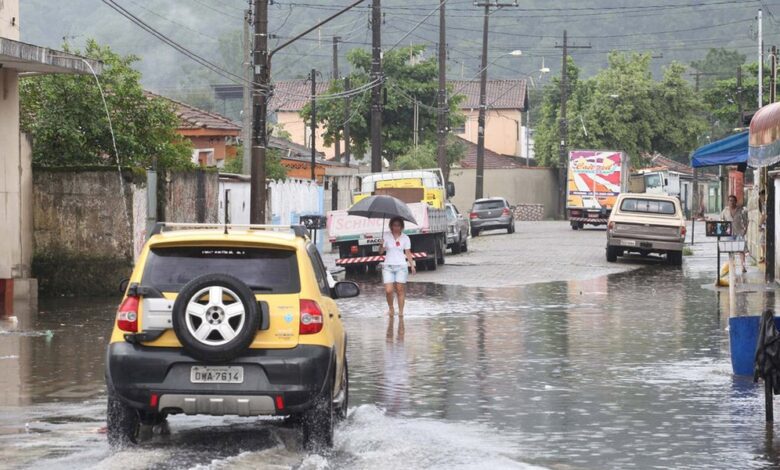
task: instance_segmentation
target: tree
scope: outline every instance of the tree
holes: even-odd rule
[[[266,178],[272,180],[285,180],[287,177],[287,170],[281,163],[281,152],[277,149],[268,149],[266,153]],[[236,151],[236,156],[227,162],[224,167],[224,171],[228,173],[242,174],[243,158],[243,152],[241,147],[239,146]]]
[[[609,66],[588,80],[578,80],[577,68],[570,61],[569,76],[571,86],[568,105],[568,148],[612,149],[627,152],[634,166],[643,166],[642,156],[647,153],[659,152],[685,161],[689,152],[696,148],[699,136],[706,130],[706,121],[703,117],[704,104],[683,78],[685,67],[674,63],[665,70],[663,79],[659,82],[653,79],[650,69],[651,57],[647,54],[622,54],[613,52],[609,56]],[[560,104],[560,93],[555,82],[546,88],[540,118],[537,122],[535,150],[540,164],[554,166],[558,165],[558,120]]]
[[[21,128],[33,138],[33,161],[38,164],[51,166],[74,165],[117,165],[116,156],[109,124],[98,87],[93,76],[64,75],[55,74],[24,78],[20,86]],[[91,39],[82,55],[103,62],[103,72],[100,79],[114,132],[119,161],[124,166],[150,167],[155,158],[159,169],[191,167],[191,144],[177,134],[178,119],[171,104],[163,99],[146,96],[140,82],[140,74],[132,66],[139,59],[134,55],[121,56],[106,46],[101,46]]]
[[[534,150],[537,162],[541,166],[558,167],[560,138],[559,129],[560,106],[561,102],[560,85],[560,77],[554,77],[551,82],[544,87],[540,108],[536,119],[534,139]],[[567,86],[568,95],[571,96],[572,92],[580,89],[579,80],[579,69],[570,56],[567,63]]]
[[[412,46],[387,52],[383,58],[383,68],[385,80],[386,100],[383,109],[383,143],[384,157],[393,163],[399,156],[410,153],[413,144],[414,101],[419,102],[419,140],[423,142],[436,139],[437,94],[438,90],[437,78],[438,70],[436,58],[422,59],[425,46]],[[353,154],[360,156],[365,154],[370,144],[370,88],[351,99],[350,135]],[[344,99],[324,99],[317,102],[317,121],[326,125],[324,140],[326,146],[332,145],[336,137],[340,135],[345,118]],[[368,86],[372,58],[370,52],[362,49],[354,49],[346,55],[354,71],[349,77],[352,89]],[[465,118],[459,111],[458,105],[464,97],[458,95],[449,97],[449,127],[461,125]],[[331,82],[328,94],[344,92],[343,80]],[[305,120],[310,120],[311,108],[307,105],[301,113]]]
[[[416,148],[411,148],[409,152],[398,157],[394,162],[393,168],[400,170],[407,170],[437,168],[437,144],[434,140],[429,140],[420,145]],[[465,154],[466,150],[466,146],[460,138],[449,134],[447,142],[447,158],[449,167],[461,160]]]
[[[692,61],[690,64],[695,73],[697,71],[702,73],[699,79],[699,85],[701,90],[705,90],[712,87],[717,80],[735,76],[737,68],[742,66],[745,62],[746,56],[735,50],[730,50],[723,48],[710,48],[703,59]]]

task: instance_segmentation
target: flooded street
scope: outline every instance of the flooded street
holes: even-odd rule
[[[530,466],[558,468],[746,468],[767,468],[780,464],[780,442],[767,432],[763,420],[763,390],[748,380],[732,376],[728,352],[727,313],[722,313],[707,273],[649,265],[639,270],[585,281],[556,282],[491,289],[411,283],[406,318],[390,321],[382,315],[385,307],[380,284],[364,280],[362,297],[340,302],[348,331],[350,372],[350,416],[337,428],[335,449],[327,455],[302,452],[299,432],[280,420],[171,416],[171,435],[155,435],[138,450],[111,453],[101,430],[105,423],[104,351],[117,300],[50,300],[42,303],[36,325],[14,332],[0,331],[0,467],[55,468],[415,468],[524,468]]]

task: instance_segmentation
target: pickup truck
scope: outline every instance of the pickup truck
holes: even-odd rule
[[[682,265],[682,254],[686,233],[686,227],[679,200],[675,197],[660,195],[623,193],[618,198],[608,221],[606,255],[607,262],[615,262],[617,257],[629,253],[637,253],[644,256],[652,253],[666,255],[667,263],[678,266]]]

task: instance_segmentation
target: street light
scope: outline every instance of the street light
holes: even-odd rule
[[[508,53],[509,55],[517,57],[522,56],[522,51],[518,49],[519,50],[514,50]]]

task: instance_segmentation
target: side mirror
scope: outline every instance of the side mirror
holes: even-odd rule
[[[446,187],[447,197],[450,198],[455,196],[455,186],[453,182],[449,181],[448,183],[447,181]]]
[[[357,297],[360,293],[359,286],[355,282],[347,281],[342,281],[336,283],[333,290],[336,299]]]
[[[118,288],[120,294],[124,295],[127,290],[129,283],[130,279],[126,278],[120,281]]]
[[[669,185],[668,179],[665,178],[664,181],[664,185],[667,186]]]

